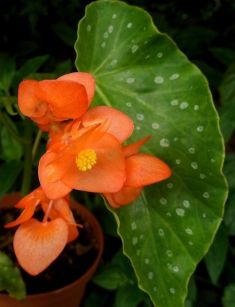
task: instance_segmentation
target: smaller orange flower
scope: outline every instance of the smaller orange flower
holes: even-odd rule
[[[23,211],[16,220],[5,225],[6,228],[17,226],[19,226],[14,236],[13,245],[15,253],[20,265],[31,275],[37,275],[45,269],[57,258],[64,248],[66,244],[77,238],[78,234],[77,225],[75,221],[67,199],[63,198],[52,201],[47,198],[41,188],[38,188],[26,196],[17,203],[15,207],[23,209]],[[45,214],[42,222],[32,218],[36,208],[40,204]]]
[[[70,119],[75,119],[81,117],[86,111],[93,98],[95,89],[95,82],[93,77],[89,73],[79,72],[68,74],[54,80],[45,80],[41,81],[29,80],[25,80],[20,83],[18,97],[19,108],[24,115],[28,116],[39,125],[41,129],[47,131],[54,122],[59,122]]]
[[[142,191],[143,187],[151,184],[159,182],[168,178],[171,176],[171,171],[169,167],[166,163],[159,159],[151,155],[143,153],[138,153],[139,149],[143,145],[149,140],[150,136],[148,136],[132,144],[128,145],[123,148],[123,152],[125,156],[126,176],[126,180],[122,188],[118,192],[114,193],[108,193],[104,194],[111,207],[116,208],[127,205],[134,201]]]

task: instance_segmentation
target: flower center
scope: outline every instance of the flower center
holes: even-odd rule
[[[86,171],[91,170],[96,163],[97,161],[97,157],[96,152],[92,149],[85,149],[78,153],[78,154],[76,157],[76,162],[77,168],[81,171],[85,172]]]

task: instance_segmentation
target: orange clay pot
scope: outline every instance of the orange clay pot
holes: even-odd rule
[[[28,295],[24,301],[18,301],[5,294],[0,294],[0,307],[56,307],[54,306],[63,307],[79,307],[87,284],[92,277],[97,267],[101,257],[103,250],[104,239],[102,230],[98,222],[92,213],[84,207],[73,201],[72,209],[77,209],[80,215],[83,219],[88,221],[90,226],[94,231],[94,236],[96,237],[98,244],[98,253],[96,258],[87,272],[74,282],[64,287],[57,290],[45,293],[32,295]],[[6,196],[0,201],[0,208],[12,207],[19,199],[19,193],[14,193]]]

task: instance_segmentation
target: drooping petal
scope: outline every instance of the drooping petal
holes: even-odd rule
[[[11,222],[10,222],[3,227],[8,228],[9,228],[17,226],[27,221],[32,218],[32,217],[39,202],[34,202],[31,206],[31,204],[26,207],[17,219]]]
[[[129,144],[123,148],[123,152],[125,157],[127,157],[138,153],[139,149],[151,138],[151,135],[147,136],[141,139],[134,143],[130,144]]]
[[[61,198],[68,194],[71,190],[71,188],[64,184],[60,179],[60,169],[53,168],[50,164],[56,159],[56,154],[52,152],[46,152],[41,158],[39,162],[38,173],[40,183],[43,190],[46,195],[49,199],[56,199]]]
[[[39,187],[27,195],[22,198],[14,207],[17,208],[25,208],[32,205],[33,207],[38,200],[43,201],[45,201],[47,199],[41,187]]]
[[[44,80],[40,82],[40,90],[41,88],[40,96],[41,100],[47,102],[50,109],[53,115],[61,119],[74,119],[79,117],[84,114],[87,109],[88,105],[88,100],[85,88],[83,85],[76,82],[63,80]]]
[[[31,117],[36,117],[34,118],[42,117],[47,111],[48,106],[47,105],[45,101],[41,100],[38,96],[39,86],[39,82],[34,80],[25,80],[20,83],[18,93],[18,104],[21,112],[25,115]]]
[[[50,222],[42,223],[36,220],[37,219],[32,219],[22,224],[17,230],[15,234],[13,244],[15,253],[20,265],[31,275],[37,275],[45,269],[57,258],[64,248],[67,242],[68,236],[68,228],[66,222],[62,219],[58,218]]]
[[[92,148],[95,152],[97,156],[97,163],[90,170],[84,171],[80,171],[77,167],[75,161],[74,162],[68,172],[67,171],[62,179],[64,183],[74,189],[91,192],[107,193],[119,191],[122,187],[126,178],[124,158],[121,147],[118,141],[113,137],[109,134],[104,134],[102,138],[95,141],[97,142],[92,144],[88,143],[86,144],[87,148]]]
[[[81,84],[85,87],[87,93],[88,99],[88,104],[89,106],[92,101],[94,96],[95,90],[95,80],[93,76],[89,73],[83,72],[74,72],[62,76],[57,80],[68,80],[80,83]]]
[[[125,141],[132,133],[134,129],[134,126],[133,122],[130,117],[118,110],[114,108],[106,106],[98,106],[91,109],[83,116],[82,120],[82,124],[86,127],[90,125],[91,125],[104,122],[104,121],[108,121],[109,125],[107,132],[113,135],[114,136],[121,142]]]
[[[124,186],[136,187],[140,187],[161,181],[166,179],[171,176],[171,171],[169,167],[166,163],[159,159],[151,155],[145,154],[140,153],[129,157],[126,160],[126,166],[127,178]]]
[[[140,186],[140,188],[130,187],[126,187],[124,186],[119,192],[110,194],[105,194],[105,196],[111,207],[116,208],[118,208],[129,204],[135,200],[139,195],[141,193],[142,189]]]

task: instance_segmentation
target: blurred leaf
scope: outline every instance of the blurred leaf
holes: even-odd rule
[[[6,290],[9,294],[11,296],[19,300],[25,298],[26,294],[26,291],[24,283],[21,277],[19,269],[15,267],[13,263],[8,256],[1,252],[0,253],[0,291]]]
[[[235,284],[231,284],[227,286],[224,291],[224,294],[222,299],[223,307],[234,307],[235,305]]]
[[[219,110],[221,123],[221,127],[226,143],[230,138],[235,128],[235,63],[233,63],[229,68],[225,74],[222,81],[220,88],[219,87],[220,93],[222,106]]]
[[[221,171],[224,158],[223,144],[218,125],[218,117],[214,108],[207,82],[199,70],[192,65],[171,40],[157,30],[148,14],[143,10],[118,1],[95,1],[87,7],[85,17],[79,22],[78,37],[75,47],[77,53],[76,66],[78,70],[91,72],[96,80],[96,93],[93,104],[104,104],[115,107],[128,114],[133,120],[137,129],[132,137],[132,141],[149,134],[155,135],[155,139],[149,142],[144,149],[167,162],[174,173],[168,181],[146,188],[139,198],[130,205],[112,211],[118,224],[118,231],[122,239],[125,254],[130,258],[141,288],[149,294],[156,306],[183,306],[189,279],[201,259],[209,248],[222,218],[224,202],[227,196],[227,187]],[[217,33],[210,33],[203,41],[207,42]],[[207,33],[202,29],[197,32],[198,37]],[[193,31],[190,40],[186,42],[189,46],[194,39]]]
[[[136,278],[133,269],[129,260],[123,253],[120,249],[113,257],[111,262],[102,268],[100,268],[100,270],[93,280],[97,285],[106,289],[113,290],[126,285],[129,284],[133,285],[136,284]]]
[[[210,50],[214,57],[218,60],[223,64],[228,67],[229,66],[235,61],[235,50],[223,47],[222,48],[218,47],[216,49],[216,47],[214,48],[210,48]]]
[[[224,168],[224,173],[227,179],[229,186],[230,189],[235,189],[235,154],[233,153],[231,154],[227,154],[225,159]]]
[[[120,287],[116,293],[114,306],[117,307],[126,307],[128,306],[133,307],[137,307],[145,298],[146,294],[139,289],[136,285],[129,285],[129,284],[122,287]]]
[[[19,85],[17,84],[25,78],[30,76],[34,73],[37,72],[40,67],[48,60],[49,56],[50,55],[44,55],[42,56],[38,56],[30,59],[25,62],[20,68],[17,72],[15,77],[14,79],[14,83],[17,87]]]
[[[9,55],[1,53],[0,56],[0,89],[4,91],[5,93],[9,93],[9,88],[10,90],[11,85],[15,72],[15,62],[14,58]]]
[[[57,64],[55,69],[54,71],[57,76],[58,74],[58,77],[64,74],[70,73],[72,71],[74,66],[71,60],[69,59],[67,60],[66,60]]]
[[[189,26],[184,28],[183,28],[179,31],[175,37],[176,40],[181,48],[186,52],[192,56],[196,56],[200,55],[205,52],[206,45],[207,46],[209,46],[216,36],[218,34],[213,30],[205,27],[199,26]]]
[[[11,133],[9,131],[6,127],[2,127],[1,134],[2,152],[2,157],[7,160],[15,160],[19,161],[21,159],[23,152],[22,144],[15,140]]]
[[[72,28],[67,25],[67,24],[60,22],[62,23],[58,23],[54,25],[53,24],[53,29],[58,37],[66,44],[69,46],[73,46],[76,39],[76,31]]]
[[[231,235],[235,236],[235,191],[233,190],[231,191],[230,191],[228,199],[226,203],[224,219],[225,226],[226,224],[228,234]]]
[[[196,300],[197,293],[197,289],[194,277],[194,274],[190,279],[188,287],[188,292],[187,297],[185,303],[185,307],[193,307],[194,303]]]
[[[221,274],[224,267],[227,255],[228,249],[228,240],[227,233],[224,228],[222,223],[215,237],[214,241],[209,250],[209,251],[205,257],[205,261],[207,269],[213,284],[216,284]]]
[[[99,289],[92,289],[93,291],[88,293],[88,294],[86,297],[85,302],[83,302],[82,306],[84,307],[107,306],[106,299],[107,301],[109,293],[101,290],[104,290],[97,287]]]
[[[112,265],[108,265],[107,267],[103,269],[100,273],[96,274],[94,278],[93,277],[93,282],[103,288],[111,290],[114,290],[124,285],[128,282],[128,280],[124,272],[122,272],[118,266]]]
[[[17,178],[22,169],[22,165],[20,161],[10,161],[3,163],[0,167],[0,198],[2,197],[11,189]]]

